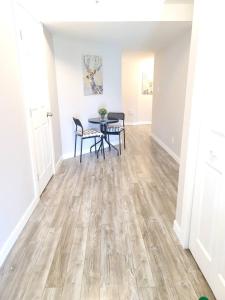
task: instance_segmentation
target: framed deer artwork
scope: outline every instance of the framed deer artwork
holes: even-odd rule
[[[84,94],[85,96],[92,95],[99,95],[103,94],[103,86],[102,65],[102,59],[100,56],[92,55],[83,55],[83,74]]]

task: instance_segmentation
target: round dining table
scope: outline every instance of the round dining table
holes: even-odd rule
[[[104,118],[96,117],[98,118],[90,118],[89,117],[88,122],[94,124],[99,124],[101,132],[103,133],[103,139],[99,141],[93,145],[91,146],[90,151],[91,152],[93,147],[95,147],[96,150],[96,145],[99,144],[100,144],[98,149],[97,152],[97,157],[99,152],[101,150],[105,151],[104,150],[104,140],[108,145],[110,150],[112,147],[117,153],[117,155],[119,155],[119,151],[115,146],[111,144],[107,138],[107,128],[108,124],[111,124],[116,123],[120,120],[116,119],[112,119]],[[104,155],[104,152],[103,153]]]

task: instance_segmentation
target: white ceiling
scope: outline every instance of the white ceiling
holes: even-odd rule
[[[47,27],[53,34],[63,35],[68,37],[96,42],[111,43],[119,45],[122,49],[127,50],[153,51],[157,49],[161,48],[186,31],[191,28],[191,22],[167,22],[162,22],[78,22],[56,23],[49,24]]]
[[[194,2],[194,0],[165,0],[165,3],[169,3],[180,4],[193,4]]]
[[[124,21],[130,22],[137,21],[191,21],[193,13],[193,5],[192,0],[140,0],[136,1],[128,0],[37,0],[14,0],[19,3],[37,19],[44,23],[67,22],[84,22],[82,21],[93,22],[99,21],[103,22]]]

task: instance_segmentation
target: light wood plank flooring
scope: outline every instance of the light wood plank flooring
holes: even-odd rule
[[[215,299],[204,278],[198,268],[189,251],[184,251],[179,244],[174,234],[172,226],[175,215],[178,172],[178,166],[150,137],[150,126],[129,126],[127,130],[127,148],[121,157],[117,157],[114,151],[107,152],[105,162],[101,157],[98,161],[94,155],[85,155],[81,166],[78,159],[69,159],[64,161],[57,175],[53,178],[44,192],[37,207],[6,261],[0,272],[0,299],[7,300],[24,299],[28,300],[39,299],[112,300],[168,300],[173,299],[196,300],[202,295],[208,296],[210,300]]]

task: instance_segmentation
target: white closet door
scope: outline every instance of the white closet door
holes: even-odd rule
[[[51,135],[50,122],[49,117],[47,117],[47,113],[49,110],[49,99],[46,62],[45,58],[44,45],[43,28],[42,24],[38,22],[21,7],[17,6],[16,12],[17,22],[17,28],[19,36],[19,45],[21,57],[21,63],[23,78],[24,94],[30,110],[30,122],[32,129],[33,143],[39,188],[39,193],[41,193],[46,186],[53,174],[53,167]]]
[[[219,300],[225,300],[225,163],[224,159],[225,155],[225,137],[218,133],[212,130],[201,134],[202,138],[200,143],[198,164],[197,166],[195,186],[193,208],[192,223],[190,241],[190,249],[208,282]]]
[[[209,0],[196,0],[196,4],[198,8],[196,22],[198,21],[198,43],[195,68],[195,79],[193,89],[193,101],[200,103],[199,107],[198,116],[201,121],[201,127],[199,135],[199,149],[196,167],[196,176],[194,184],[193,203],[190,240],[190,249],[191,251],[218,300],[225,300],[225,90],[224,86],[225,78],[225,58],[224,60],[225,46],[224,31],[225,21],[223,17],[222,18],[224,5],[223,1],[217,0],[213,1]]]

